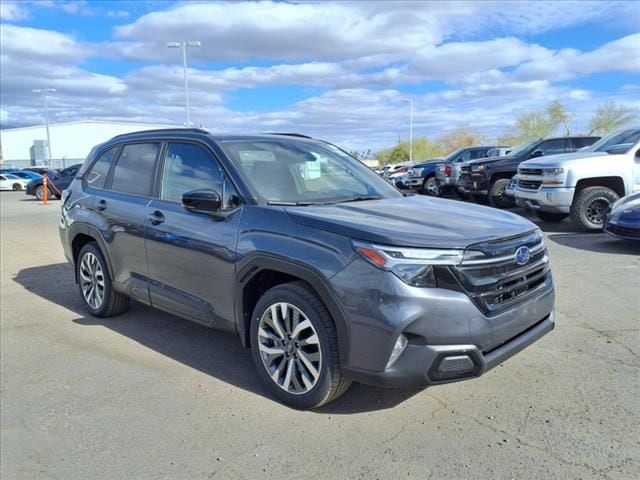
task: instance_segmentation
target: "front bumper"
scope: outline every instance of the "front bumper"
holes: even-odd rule
[[[477,173],[472,173],[470,174],[464,174],[459,177],[458,182],[458,188],[461,192],[480,195],[487,195],[489,186],[489,181],[487,177],[483,174]]]
[[[452,382],[477,377],[531,344],[554,328],[553,306],[555,296],[551,274],[535,294],[512,306],[493,314],[484,314],[466,293],[442,288],[417,288],[406,285],[392,274],[378,270],[363,260],[356,260],[331,279],[331,285],[349,323],[350,341],[347,357],[341,359],[342,369],[348,377],[356,381],[379,386],[400,387],[418,387]],[[407,347],[392,366],[386,367],[394,344],[401,333],[409,339]],[[446,365],[440,365],[446,358]]]
[[[527,190],[517,187],[515,193],[516,201],[517,205],[523,208],[540,211],[556,213],[570,213],[571,205],[575,189],[573,188],[564,188],[542,187],[537,190]]]
[[[617,218],[612,218],[611,213],[605,215],[603,231],[611,236],[625,240],[640,242],[640,221],[626,222]]]
[[[421,177],[410,177],[406,182],[407,189],[408,188],[421,188],[423,183],[423,178]]]

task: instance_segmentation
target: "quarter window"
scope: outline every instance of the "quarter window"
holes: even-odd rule
[[[103,153],[93,165],[89,171],[85,176],[86,181],[89,186],[96,188],[103,188],[109,171],[117,150],[116,146]]]
[[[156,160],[158,156],[159,144],[153,143],[147,144],[131,144],[124,147],[115,166],[112,183],[112,190],[124,193],[145,196],[150,196],[153,182]]]
[[[160,198],[164,200],[180,203],[183,194],[192,190],[205,189],[211,189],[224,196],[223,203],[223,208],[231,208],[238,205],[238,197],[235,190],[231,184],[225,180],[215,158],[203,147],[195,144],[185,143],[169,143],[166,151],[163,170]]]

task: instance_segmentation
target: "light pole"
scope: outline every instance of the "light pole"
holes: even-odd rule
[[[186,120],[186,126],[188,129],[191,125],[190,114],[189,87],[188,86],[187,58],[187,47],[200,47],[202,42],[196,41],[183,41],[181,42],[168,42],[167,45],[168,48],[182,48],[184,81],[185,98]]]
[[[411,104],[410,105],[410,133],[409,144],[410,142],[409,149],[409,162],[412,163],[413,159],[412,145],[413,129],[413,100],[410,96],[409,98],[402,99],[403,102]]]
[[[55,93],[57,89],[49,88],[47,89],[33,89],[32,92],[37,94],[41,94],[44,98],[44,110],[46,133],[47,140],[48,158],[49,163],[52,159],[50,140],[49,124],[48,115],[48,93]]]

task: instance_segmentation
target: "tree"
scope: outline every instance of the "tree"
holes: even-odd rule
[[[484,139],[483,139],[482,135],[469,127],[463,126],[458,126],[452,130],[441,135],[437,140],[437,144],[441,153],[447,154],[457,149],[482,144]]]
[[[571,134],[569,126],[570,116],[566,111],[560,101],[556,100],[548,105],[545,109],[526,112],[519,115],[516,120],[515,125],[514,132],[502,136],[498,138],[498,143],[502,145],[509,145],[513,146],[527,141],[550,136],[555,132],[559,125],[563,125],[566,136]]]
[[[549,123],[553,126],[554,130],[558,124],[562,124],[564,128],[566,137],[567,136],[571,135],[571,131],[569,125],[571,117],[569,113],[565,110],[562,104],[558,100],[554,100],[546,109],[546,112]]]
[[[597,134],[605,135],[630,123],[638,117],[638,112],[622,105],[618,105],[614,102],[607,102],[598,108],[591,119],[589,125],[589,135]]]

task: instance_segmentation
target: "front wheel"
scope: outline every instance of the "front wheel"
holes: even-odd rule
[[[560,222],[569,216],[568,214],[551,212],[535,211],[536,216],[541,220],[545,222],[555,223],[556,222]]]
[[[515,207],[515,201],[513,198],[506,195],[506,187],[510,184],[510,179],[497,179],[491,186],[489,192],[489,202],[493,207],[502,209],[511,208]]]
[[[585,188],[577,193],[571,208],[571,217],[574,223],[582,229],[586,231],[593,230],[599,230],[603,228],[604,219],[604,215],[609,206],[615,202],[619,197],[614,191],[606,187],[593,186]]]
[[[252,353],[259,375],[270,391],[277,399],[295,408],[305,409],[319,407],[335,399],[347,390],[351,382],[342,375],[339,359],[336,328],[329,313],[316,295],[303,282],[293,282],[277,286],[269,290],[260,298],[253,312],[250,332]]]
[[[12,186],[12,190],[15,191],[20,191],[22,189],[21,184],[17,183],[14,183]]]
[[[440,196],[440,187],[435,177],[430,177],[423,182],[422,193],[430,196]]]
[[[44,200],[44,187],[43,185],[39,185],[36,189],[35,191],[35,195],[37,199],[41,201]],[[47,187],[48,199],[51,199],[53,196],[52,190]]]

